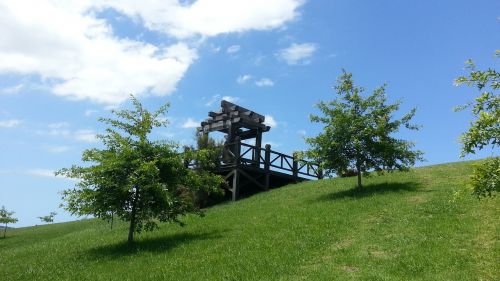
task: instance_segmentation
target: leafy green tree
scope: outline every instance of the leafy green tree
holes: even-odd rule
[[[493,150],[500,145],[500,96],[497,91],[500,87],[500,73],[490,67],[486,70],[477,70],[473,61],[469,59],[466,63],[466,69],[470,71],[468,75],[458,77],[455,81],[455,85],[465,85],[477,88],[480,93],[475,99],[464,106],[458,107],[457,110],[470,109],[475,119],[471,122],[470,127],[460,138],[462,145],[461,158],[468,154],[473,154],[487,146],[491,146]],[[471,179],[472,193],[478,197],[493,196],[495,193],[500,191],[500,158],[494,156],[476,165]],[[495,58],[500,57],[500,50],[497,50]]]
[[[422,160],[422,152],[413,149],[414,143],[393,137],[392,134],[398,132],[400,127],[404,126],[411,130],[418,130],[418,126],[410,124],[416,110],[412,110],[399,119],[394,119],[393,115],[399,108],[401,103],[388,104],[385,92],[385,85],[374,90],[372,95],[363,97],[363,88],[355,85],[351,73],[344,71],[338,79],[335,89],[337,97],[331,101],[318,103],[317,106],[323,115],[310,115],[310,121],[324,124],[323,130],[318,136],[305,139],[311,148],[305,152],[305,156],[318,162],[323,170],[328,174],[334,173],[340,176],[354,170],[358,178],[358,187],[362,188],[362,174],[366,174],[372,170],[380,171],[387,170],[406,170],[417,161]]]
[[[46,216],[42,216],[38,217],[42,222],[48,223],[52,223],[54,220],[55,215],[57,215],[57,213],[55,212],[50,212],[50,214]]]
[[[6,236],[7,226],[9,223],[15,223],[19,220],[18,219],[11,216],[15,213],[14,212],[10,212],[5,209],[5,206],[1,206],[3,207],[0,210],[0,223],[5,224],[4,227],[4,233],[3,238],[7,237]]]
[[[105,134],[98,136],[105,148],[101,149],[88,149],[83,152],[82,159],[88,166],[73,166],[69,168],[61,169],[58,173],[70,178],[80,179],[75,188],[64,191],[63,199],[66,203],[65,208],[75,215],[92,215],[107,220],[113,215],[130,222],[128,238],[128,242],[132,243],[134,239],[134,233],[158,228],[158,222],[175,222],[181,224],[179,217],[188,213],[203,214],[194,203],[193,193],[202,188],[214,191],[223,180],[220,176],[206,174],[202,177],[194,171],[185,166],[183,154],[178,152],[178,146],[172,142],[164,141],[153,141],[149,139],[152,128],[165,126],[168,122],[161,118],[168,108],[168,104],[163,105],[156,112],[151,112],[145,109],[138,100],[131,96],[134,109],[113,111],[117,119],[107,118],[99,118],[101,122],[109,125]]]
[[[194,146],[185,147],[186,156],[186,161],[192,164],[192,167],[197,174],[201,177],[210,177],[211,174],[216,173],[219,169],[221,161],[220,159],[224,146],[223,141],[218,141],[212,138],[207,134],[196,134],[196,147]],[[205,207],[220,201],[224,192],[222,188],[226,184],[225,180],[220,186],[217,192],[203,188],[200,189],[196,192],[195,197],[196,202],[199,207]]]

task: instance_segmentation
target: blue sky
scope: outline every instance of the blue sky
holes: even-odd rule
[[[154,132],[154,137],[171,139],[183,144],[192,144],[195,130],[193,126],[219,107],[220,99],[224,97],[266,116],[272,130],[263,137],[275,149],[286,153],[305,148],[303,137],[316,135],[322,128],[308,121],[309,114],[316,113],[314,103],[334,98],[332,87],[342,68],[354,74],[355,81],[370,91],[386,82],[389,100],[403,99],[402,112],[417,106],[416,122],[424,127],[418,132],[401,131],[399,136],[416,142],[417,148],[423,150],[427,161],[418,165],[459,161],[460,146],[457,139],[466,129],[471,118],[467,112],[454,113],[452,107],[466,103],[477,91],[452,85],[454,78],[465,73],[463,66],[466,59],[474,59],[480,68],[499,67],[492,54],[500,47],[500,2],[492,0],[470,1],[352,1],[303,1],[299,0],[253,1],[206,0],[190,1],[110,1],[64,1],[5,1],[0,4],[0,172],[0,204],[15,212],[20,221],[13,226],[25,226],[40,223],[36,217],[57,211],[56,222],[74,219],[60,208],[60,191],[73,185],[71,180],[53,177],[53,171],[79,163],[82,150],[100,145],[94,138],[103,128],[96,118],[109,115],[109,109],[126,107],[128,94],[135,93],[148,108],[153,109],[166,102],[172,103],[168,115],[170,126]],[[492,151],[488,149],[465,159],[474,159],[491,155]]]

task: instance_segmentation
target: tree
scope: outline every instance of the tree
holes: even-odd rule
[[[57,215],[57,213],[55,212],[50,212],[50,214],[46,216],[42,216],[38,217],[42,222],[48,223],[52,223],[54,220],[55,215]]]
[[[0,208],[0,223],[1,223],[5,224],[4,229],[4,233],[3,238],[7,237],[6,236],[7,226],[9,223],[15,223],[19,220],[18,219],[11,216],[15,213],[14,212],[10,212],[5,209],[5,206],[2,206],[1,210]]]
[[[418,130],[418,126],[410,124],[410,120],[414,117],[416,110],[412,110],[399,119],[394,119],[392,114],[399,109],[401,102],[397,102],[393,104],[387,104],[387,98],[385,92],[385,85],[374,90],[372,95],[366,97],[362,96],[364,89],[355,85],[351,73],[344,71],[338,79],[337,84],[334,88],[338,97],[328,102],[321,101],[317,106],[324,116],[310,115],[310,121],[324,124],[323,130],[318,136],[305,139],[311,148],[305,152],[305,156],[318,162],[323,170],[328,174],[336,173],[338,175],[348,174],[350,170],[355,170],[358,178],[358,188],[362,188],[362,174],[366,174],[372,170],[380,171],[385,170],[406,170],[417,161],[422,159],[422,151],[412,150],[414,143],[396,138],[391,135],[396,133],[402,125],[411,130]]]
[[[185,162],[193,164],[193,168],[199,177],[205,178],[218,171],[220,167],[221,160],[220,159],[224,146],[223,141],[218,141],[212,138],[207,134],[196,134],[196,147],[192,146],[184,146],[185,154]],[[202,188],[196,192],[195,197],[196,204],[201,208],[215,203],[219,201],[224,193],[222,188],[218,188],[218,192],[214,192],[214,190],[209,190]],[[219,185],[221,186],[228,183],[225,182]]]
[[[470,108],[475,120],[471,122],[470,127],[460,138],[462,145],[461,158],[468,154],[473,154],[487,146],[491,146],[493,150],[500,145],[500,97],[497,92],[500,87],[500,73],[491,68],[483,71],[477,70],[473,61],[469,59],[466,63],[466,69],[470,71],[468,75],[458,77],[455,81],[455,85],[464,85],[475,87],[480,92],[479,96],[464,106],[458,107],[457,110],[462,110]],[[472,193],[479,198],[488,196],[492,197],[495,193],[500,191],[500,158],[493,156],[485,160],[475,166],[471,179]],[[500,57],[500,50],[497,50],[495,58]]]
[[[113,215],[129,222],[128,242],[132,243],[134,239],[134,233],[139,233],[143,230],[149,231],[158,228],[158,222],[175,222],[181,224],[179,217],[188,213],[203,213],[194,205],[193,194],[201,188],[214,191],[223,180],[220,176],[210,175],[200,176],[185,166],[183,162],[183,154],[178,151],[178,145],[168,141],[150,141],[150,134],[153,128],[164,126],[168,123],[162,116],[166,113],[169,105],[165,104],[156,111],[150,112],[144,108],[140,102],[132,96],[133,110],[114,110],[115,118],[100,118],[99,120],[109,126],[104,134],[98,136],[105,148],[101,149],[88,149],[83,152],[82,160],[91,165],[83,167],[74,165],[70,168],[61,169],[58,173],[67,177],[80,179],[75,188],[64,191],[63,199],[66,203],[65,208],[75,215],[92,215],[104,219],[108,219]]]

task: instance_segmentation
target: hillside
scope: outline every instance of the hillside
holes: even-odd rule
[[[500,245],[499,198],[481,201],[467,197],[451,203],[453,191],[463,185],[471,171],[471,161],[418,168],[408,173],[394,173],[365,179],[365,192],[354,192],[355,178],[348,178],[306,182],[273,190],[233,203],[224,204],[208,209],[204,218],[190,216],[185,218],[186,227],[164,224],[159,231],[138,235],[138,243],[133,249],[126,246],[127,224],[116,224],[112,231],[104,221],[89,220],[9,230],[7,239],[0,239],[0,275],[2,280],[500,280]]]

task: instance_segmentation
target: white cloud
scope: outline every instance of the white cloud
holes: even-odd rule
[[[240,98],[231,96],[224,96],[223,95],[222,100],[225,100],[232,103],[236,103],[236,102],[240,101]]]
[[[243,32],[251,30],[267,30],[280,27],[286,23],[296,18],[300,13],[296,10],[306,1],[302,0],[251,0],[200,0],[188,5],[179,1],[161,1],[149,0],[139,1],[109,0],[103,2],[102,6],[111,7],[129,16],[141,19],[147,28],[169,34],[178,38],[185,38],[195,36],[207,37],[227,33]]]
[[[162,32],[179,39],[197,37],[201,39],[226,33],[243,32],[251,30],[266,30],[281,27],[298,16],[298,9],[305,0],[256,0],[252,1],[218,0],[200,0],[187,4],[181,1],[165,1],[145,0],[140,2],[123,0],[81,1],[16,0],[2,2],[0,9],[0,73],[14,73],[22,75],[38,75],[44,85],[55,94],[73,100],[86,100],[106,104],[118,104],[128,99],[130,93],[140,96],[151,94],[161,96],[171,94],[190,66],[198,57],[196,49],[181,41],[169,46],[158,46],[145,42],[124,38],[118,38],[113,32],[112,26],[104,18],[98,18],[99,11],[110,8],[131,18],[148,29]]]
[[[174,91],[177,83],[197,56],[196,51],[182,42],[166,47],[157,47],[147,43],[125,39],[118,39],[112,33],[111,27],[103,20],[95,18],[95,13],[88,12],[92,7],[88,4],[78,4],[74,2],[24,1],[5,1],[0,8],[0,33],[2,37],[0,44],[0,73],[34,74],[39,75],[49,86],[54,94],[76,100],[87,100],[107,104],[115,104],[125,101],[131,93],[142,95],[149,93],[156,95],[167,95]]]
[[[253,61],[254,65],[259,66],[261,65],[265,58],[265,56],[263,55],[259,55],[257,56],[253,59]]]
[[[268,126],[273,127],[271,128],[276,128],[278,124],[276,121],[273,116],[269,115],[265,115],[265,121],[264,123]]]
[[[27,171],[27,174],[34,176],[45,177],[55,177],[54,171],[53,170],[45,169],[31,169]]]
[[[268,78],[263,78],[259,80],[254,83],[259,87],[270,87],[274,86],[274,82],[270,79]]]
[[[194,128],[199,127],[201,122],[196,121],[191,118],[189,118],[180,126],[183,128]]]
[[[280,147],[281,145],[281,143],[279,143],[271,141],[267,141],[263,143],[265,144],[263,145],[267,145],[268,144],[272,147]]]
[[[89,109],[90,110],[86,110],[84,113],[85,116],[88,117],[89,117],[95,113],[99,112],[97,110],[93,110]]]
[[[36,132],[41,135],[60,136],[69,136],[71,133],[70,129],[69,131],[70,124],[66,122],[55,122],[57,123],[52,123],[47,126],[49,130],[43,130]]]
[[[30,169],[24,172],[24,174],[26,174],[32,176],[48,178],[61,179],[73,181],[79,181],[76,179],[68,178],[64,176],[60,175],[55,176],[55,170],[45,169],[38,168],[36,169]]]
[[[219,53],[221,49],[221,48],[220,46],[216,46],[212,44],[211,43],[210,48],[213,53]]]
[[[226,101],[234,103],[239,101],[240,99],[241,98],[230,96],[213,95],[205,104],[205,106],[209,107],[216,103],[216,102],[220,102],[222,100],[226,100]]]
[[[307,135],[307,132],[304,130],[298,130],[297,133],[298,134],[303,137]]]
[[[228,54],[232,54],[237,53],[240,49],[240,45],[233,45],[229,47],[228,47],[226,51]]]
[[[71,148],[67,146],[46,146],[45,148],[48,152],[53,153],[62,153],[67,151]]]
[[[285,61],[288,65],[306,64],[310,63],[310,60],[313,54],[317,49],[316,44],[312,43],[307,43],[299,44],[293,43],[287,48],[280,50],[277,54],[278,58]]]
[[[238,84],[243,84],[252,79],[252,76],[248,74],[244,74],[246,75],[241,75],[237,77],[237,80],[236,80]]]
[[[11,94],[16,94],[20,92],[24,86],[23,84],[18,84],[18,85],[10,87],[8,87],[0,89],[0,94],[10,95]]]
[[[22,121],[17,119],[12,119],[8,120],[0,120],[0,128],[12,128],[16,127],[22,123]]]
[[[84,129],[82,130],[78,130],[73,133],[73,137],[77,140],[79,141],[92,143],[93,142],[97,142],[96,133],[93,131],[88,129]]]
[[[65,121],[61,122],[50,123],[48,126],[50,129],[58,129],[67,128],[71,125],[67,122],[63,122]]]

